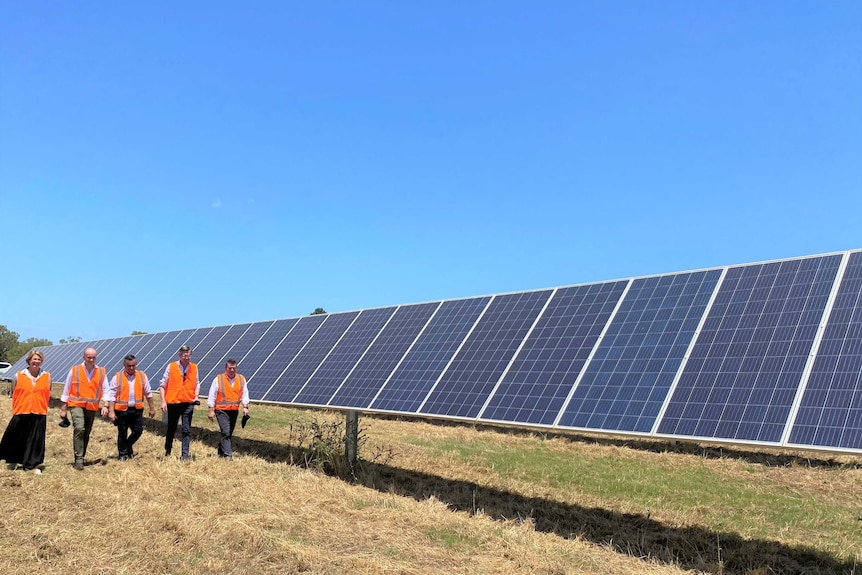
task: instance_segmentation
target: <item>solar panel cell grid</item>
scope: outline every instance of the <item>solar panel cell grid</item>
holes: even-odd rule
[[[413,343],[440,303],[434,303],[404,306],[399,308],[349,376],[340,389],[329,402],[329,405],[354,408],[367,407]]]
[[[300,391],[293,401],[300,404],[326,405],[358,362],[395,312],[395,307],[362,311]]]
[[[720,270],[646,278],[634,280],[583,376],[558,422],[561,427],[612,430],[646,433],[651,431],[698,325],[720,276]]]
[[[704,330],[693,349],[692,358],[714,361],[688,362],[658,433],[768,442],[779,442],[840,262],[840,256],[820,257],[730,268],[717,296]],[[692,372],[697,365],[705,367],[699,373]]]
[[[298,392],[357,317],[359,312],[343,313],[326,315],[323,322],[308,340],[290,361],[265,397],[266,401],[292,402]]]
[[[610,283],[559,289],[553,297],[542,317],[509,370],[480,418],[486,420],[552,425],[625,288],[627,282]]]
[[[263,398],[275,384],[278,379],[297,354],[325,320],[325,316],[319,315],[302,317],[277,345],[269,356],[254,374],[254,386],[250,385],[250,392],[254,399]]]
[[[489,303],[490,297],[478,298],[443,302],[419,337],[372,404],[372,409],[406,413],[415,413],[478,319]]]
[[[802,397],[802,401],[789,437],[789,443],[799,445],[814,445],[838,448],[862,449],[862,379],[859,374],[862,369],[862,253],[857,252],[851,254],[822,340]]]
[[[469,337],[437,384],[420,410],[421,413],[470,418],[476,417],[549,298],[552,292],[548,290],[498,296],[493,300]]]

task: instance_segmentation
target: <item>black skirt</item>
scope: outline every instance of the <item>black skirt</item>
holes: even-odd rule
[[[10,464],[14,463],[21,464],[26,469],[32,469],[44,463],[45,451],[46,427],[47,415],[22,414],[20,415],[13,415],[0,441],[0,460],[4,460]]]

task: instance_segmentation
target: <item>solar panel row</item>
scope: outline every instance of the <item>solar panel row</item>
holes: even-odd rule
[[[135,336],[47,347],[45,365],[59,381],[89,346],[99,350],[99,362],[113,372],[120,368],[123,355],[134,352],[140,366],[156,381],[182,344],[192,346],[204,383],[220,372],[227,357],[238,360],[255,401],[539,427],[862,452],[862,251],[847,252],[550,289]]]

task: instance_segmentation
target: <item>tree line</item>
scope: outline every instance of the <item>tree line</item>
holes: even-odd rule
[[[50,346],[54,343],[47,339],[31,337],[24,340],[20,340],[20,336],[17,332],[10,330],[4,325],[0,325],[0,361],[14,363],[23,356],[31,349],[35,347],[46,346]],[[67,338],[61,338],[58,343],[60,344],[81,342],[81,337],[71,336]]]
[[[54,345],[52,341],[45,339],[32,337],[22,341],[20,340],[20,336],[17,332],[10,330],[4,325],[0,325],[0,361],[14,363],[23,356],[31,349],[35,347]],[[71,336],[59,340],[58,344],[76,343],[81,341],[81,337]],[[317,307],[310,315],[327,314],[326,310],[321,307]],[[148,334],[147,332],[135,330],[131,332],[132,336]]]

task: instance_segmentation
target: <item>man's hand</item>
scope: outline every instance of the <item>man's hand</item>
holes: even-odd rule
[[[215,412],[214,408],[210,408],[208,414],[208,418],[212,421],[216,420],[215,419]]]

